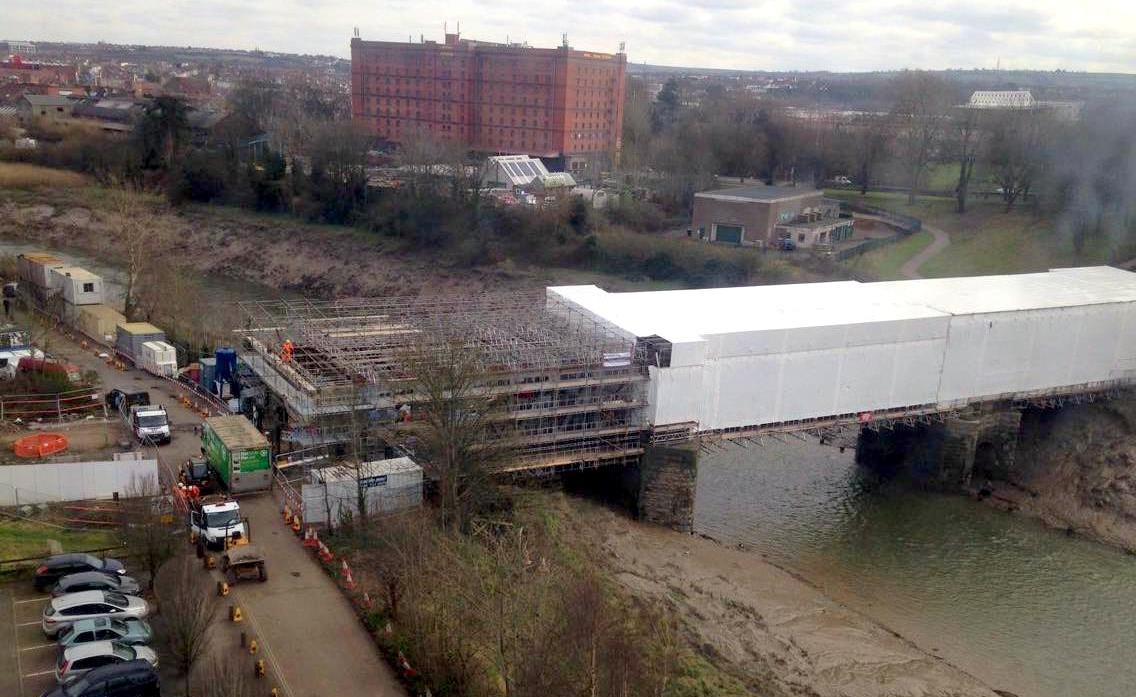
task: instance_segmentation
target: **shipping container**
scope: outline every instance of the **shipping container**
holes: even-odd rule
[[[18,271],[21,279],[43,290],[47,290],[52,287],[50,270],[66,266],[65,261],[46,253],[38,252],[39,253],[22,254],[17,257]]]
[[[143,342],[137,361],[137,366],[153,374],[161,376],[175,378],[177,374],[178,367],[176,350],[172,345],[161,341]]]
[[[364,488],[366,514],[387,513],[418,507],[422,504],[423,469],[409,457],[395,458],[363,463],[357,468],[350,464],[343,464],[312,470],[307,481],[301,485],[304,521],[313,523],[337,525],[345,518],[358,516],[358,487]]]
[[[232,493],[267,490],[271,482],[270,452],[267,439],[246,417],[239,415],[209,417],[203,421],[202,442],[206,458],[219,476],[223,485]]]
[[[80,306],[74,314],[73,322],[78,329],[88,336],[101,341],[111,344],[115,342],[118,325],[126,324],[125,317],[118,311],[106,305],[94,305]]]
[[[79,267],[69,266],[63,266],[50,269],[51,288],[61,296],[68,305],[77,306],[101,304],[104,299],[103,281],[99,276]]]
[[[151,324],[143,322],[135,322],[120,324],[116,330],[116,337],[115,348],[132,359],[137,360],[140,355],[144,343],[152,341],[166,341],[166,336],[162,330]]]

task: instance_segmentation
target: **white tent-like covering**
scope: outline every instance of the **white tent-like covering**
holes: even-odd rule
[[[482,181],[484,186],[498,188],[511,189],[529,184],[535,180],[550,176],[549,172],[541,160],[524,155],[503,155],[488,158]]]
[[[1136,274],[1111,267],[1089,267],[1028,274],[871,283],[843,282],[610,294],[594,286],[549,287],[550,309],[562,304],[611,326],[631,341],[652,337],[669,347],[669,356],[650,368],[648,420],[655,425],[694,424],[697,431],[744,428],[876,411],[909,409],[944,410],[979,401],[1023,398],[1057,391],[1127,383],[1136,379]]]

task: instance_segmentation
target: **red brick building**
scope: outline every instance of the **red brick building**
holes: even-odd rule
[[[77,71],[75,65],[24,61],[18,56],[14,56],[7,60],[0,61],[0,80],[7,81],[17,81],[25,84],[42,85],[74,85],[77,80]]]
[[[610,164],[617,159],[621,143],[626,55],[576,51],[567,47],[544,49],[461,40],[458,34],[446,34],[444,45],[433,42],[410,43],[352,40],[352,117],[374,135],[398,143],[418,133],[456,142],[483,153],[528,154],[550,160],[550,166],[580,173]]]

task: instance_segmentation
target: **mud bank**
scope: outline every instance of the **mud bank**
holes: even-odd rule
[[[1009,481],[995,484],[992,504],[1037,517],[1052,526],[1136,553],[1136,399],[1128,398],[1041,412],[1027,412],[1023,417],[1021,438],[1014,471]]]
[[[606,510],[590,507],[586,514],[601,535],[607,561],[616,579],[633,593],[666,601],[690,632],[690,642],[714,664],[764,696],[797,695],[864,697],[944,697],[994,697],[999,694],[973,677],[882,626],[836,602],[809,583],[769,563],[754,553],[729,548],[713,541],[636,523]]]

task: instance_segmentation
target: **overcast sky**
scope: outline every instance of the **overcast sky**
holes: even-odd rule
[[[1003,68],[1136,72],[1136,0],[578,0],[574,2],[437,0],[55,0],[0,0],[0,38],[203,46],[348,56],[352,28],[358,26],[365,40],[406,40],[408,36],[441,39],[445,20],[452,31],[460,20],[463,37],[495,41],[524,40],[535,46],[556,46],[564,31],[575,48],[614,52],[624,40],[632,62],[745,69],[858,70],[909,68],[993,68],[1000,61]]]

